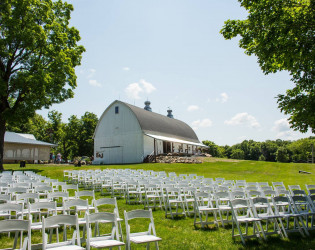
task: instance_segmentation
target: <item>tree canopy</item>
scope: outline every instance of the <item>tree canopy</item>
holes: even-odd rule
[[[307,0],[239,0],[241,6],[245,8],[248,13],[247,19],[243,20],[227,20],[222,28],[221,32],[225,39],[231,39],[239,35],[241,38],[238,45],[245,50],[246,55],[256,55],[260,66],[262,70],[265,74],[273,73],[284,70],[288,71],[291,75],[291,79],[295,84],[294,88],[287,90],[286,94],[279,94],[277,98],[279,109],[286,114],[290,115],[289,120],[292,128],[306,133],[310,128],[314,134],[315,132],[315,91],[315,64],[314,66],[315,54],[314,50],[315,44],[314,40],[315,34],[315,1]]]
[[[25,121],[29,117],[33,116],[36,110],[43,108],[47,108],[52,104],[62,102],[69,98],[73,97],[73,90],[76,86],[76,77],[74,68],[80,64],[82,54],[85,50],[83,46],[78,44],[80,37],[78,30],[69,26],[70,14],[73,9],[72,5],[62,1],[42,0],[2,0],[0,6],[0,117],[0,169],[2,169],[3,157],[4,136],[7,122],[16,123]]]

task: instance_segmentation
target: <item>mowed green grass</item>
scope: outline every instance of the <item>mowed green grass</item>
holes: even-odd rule
[[[94,166],[86,166],[78,167],[63,165],[35,165],[27,164],[26,168],[20,169],[18,165],[5,165],[5,170],[32,170],[40,174],[63,181],[63,170],[80,169],[91,169],[122,168],[151,170],[158,171],[175,172],[178,174],[195,174],[210,178],[223,177],[228,180],[244,180],[252,182],[257,182],[268,181],[270,185],[275,181],[283,181],[285,185],[299,185],[305,190],[305,184],[315,184],[315,164],[272,163],[268,162],[244,161],[222,161],[218,158],[216,161],[199,164],[145,164]],[[224,228],[216,228],[212,226],[208,229],[203,230],[199,228],[195,228],[193,224],[193,218],[188,217],[174,220],[166,219],[164,211],[156,210],[153,214],[157,233],[163,240],[159,243],[160,249],[241,249],[245,248],[256,249],[315,249],[315,232],[311,232],[311,236],[303,239],[298,233],[290,234],[290,239],[282,239],[278,236],[269,236],[267,241],[262,241],[254,239],[247,241],[246,248],[242,245],[240,239],[233,240],[231,236],[232,231],[230,224]],[[136,209],[143,209],[143,205],[127,205],[123,199],[119,199],[118,204],[120,215],[123,219],[123,210],[130,211]],[[2,235],[0,239],[0,248],[10,247],[13,239],[8,240],[6,235]],[[32,240],[34,243],[41,242],[41,237],[40,233],[33,233]],[[133,249],[145,249],[145,245],[132,245]],[[144,231],[144,224],[140,223],[135,226]],[[309,175],[305,174],[299,174],[299,170],[313,173]],[[100,193],[96,191],[96,198],[101,198]],[[125,232],[125,226],[122,222],[123,230]]]

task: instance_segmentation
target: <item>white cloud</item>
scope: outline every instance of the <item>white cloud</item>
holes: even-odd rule
[[[192,126],[194,130],[197,130],[199,128],[211,127],[212,125],[212,121],[210,119],[206,118],[201,120],[200,119],[192,122]]]
[[[89,80],[89,84],[96,87],[101,87],[102,86],[101,83],[100,83],[96,80],[91,80],[93,79]]]
[[[245,113],[239,113],[237,114],[229,120],[224,121],[224,125],[225,124],[233,126],[237,126],[237,125],[250,127],[251,128],[259,128],[260,126],[259,122],[258,122],[254,116],[247,114],[249,113],[243,112]]]
[[[149,94],[156,90],[156,89],[152,84],[148,82],[143,79],[139,80],[141,81],[135,83],[129,84],[125,90],[125,92],[129,98],[134,99],[139,99],[141,98],[139,94],[142,92]]]
[[[229,98],[227,94],[227,93],[224,92],[220,94],[220,98],[216,98],[216,101],[219,102],[223,103],[227,102],[227,101]]]
[[[297,133],[296,133],[290,129],[290,125],[287,119],[283,118],[284,119],[280,119],[274,122],[274,127],[272,127],[272,131],[276,132],[277,133],[276,137],[280,139],[290,140],[294,140],[296,137]]]
[[[130,68],[128,67],[123,67],[123,70],[126,71],[130,71]]]
[[[156,89],[152,84],[148,82],[143,79],[142,79],[139,81],[142,86],[144,89],[144,90],[146,93],[150,93],[156,90]]]
[[[89,69],[88,72],[87,78],[91,78],[95,75],[96,71],[96,69]]]
[[[131,83],[133,84],[129,84],[125,90],[126,95],[127,93],[128,98],[133,99],[140,99],[140,98],[139,94],[144,91],[143,90],[140,86],[139,83]]]
[[[195,105],[191,105],[187,107],[187,111],[191,112],[194,111],[201,109],[198,107],[200,106]]]

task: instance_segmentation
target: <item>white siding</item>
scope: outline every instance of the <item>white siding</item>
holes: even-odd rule
[[[151,154],[154,150],[154,139],[151,137],[144,135],[143,134],[143,138],[144,142],[143,141],[144,149],[144,155],[146,158],[146,156]]]
[[[101,164],[114,164],[135,163],[143,162],[143,135],[137,119],[131,110],[123,104],[114,102],[104,113],[101,118],[95,132],[94,145],[94,162]],[[96,157],[97,153],[103,154],[103,158]],[[119,113],[115,114],[115,107],[119,107]]]

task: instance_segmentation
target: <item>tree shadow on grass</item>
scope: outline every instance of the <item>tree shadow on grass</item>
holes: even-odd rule
[[[267,236],[267,240],[260,239],[254,238],[256,239],[245,239],[246,245],[244,246],[241,241],[240,237],[237,237],[233,240],[233,244],[239,246],[238,249],[269,249],[267,250],[276,249],[313,249],[314,247],[314,242],[315,232],[312,232],[310,236],[311,237],[307,237],[303,238],[299,233],[294,233],[289,235],[289,238],[284,239],[277,235],[271,236]]]
[[[219,229],[218,227],[214,226],[211,227],[207,226],[206,225],[203,229],[201,226],[196,227],[198,226],[194,226],[194,230],[198,231],[213,232],[218,231]]]

